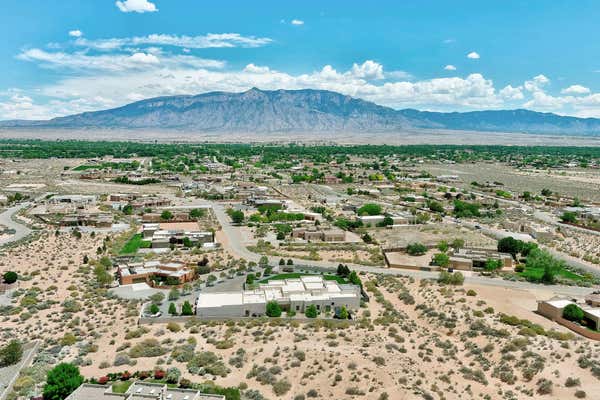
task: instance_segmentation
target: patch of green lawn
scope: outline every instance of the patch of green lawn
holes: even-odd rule
[[[152,242],[141,239],[143,234],[139,233],[133,235],[130,240],[126,242],[119,252],[119,255],[134,254],[141,248],[150,248]]]
[[[133,380],[127,380],[129,381],[124,381],[116,382],[112,384],[112,389],[113,393],[125,393],[133,383]]]
[[[284,273],[276,275],[260,280],[259,283],[267,283],[268,281],[277,280],[291,279],[298,278],[302,276],[320,276],[326,280],[334,280],[341,284],[346,284],[349,282],[345,278],[335,275],[324,275],[304,273]]]
[[[73,171],[84,171],[90,169],[96,169],[101,168],[97,165],[80,165],[74,168],[73,167]]]
[[[527,268],[523,271],[518,274],[528,280],[535,281],[540,281],[544,273],[544,268]],[[583,276],[577,274],[569,270],[564,268],[560,268],[557,272],[557,276],[566,279],[574,281],[586,281],[587,279]]]

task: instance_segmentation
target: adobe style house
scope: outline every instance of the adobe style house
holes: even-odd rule
[[[472,270],[475,268],[484,268],[488,259],[496,260],[500,260],[502,264],[502,268],[511,269],[514,267],[513,258],[510,254],[497,252],[492,250],[471,248],[464,248],[453,252],[450,256],[450,265],[447,267],[459,270]]]
[[[66,400],[226,400],[224,395],[205,394],[193,389],[183,389],[170,387],[165,384],[136,381],[129,387],[125,393],[114,393],[111,385],[103,385],[84,383],[66,398]]]
[[[556,298],[544,301],[538,301],[537,313],[549,319],[567,327],[586,337],[600,341],[600,310],[597,295],[587,296],[584,303],[575,301],[575,300]],[[583,326],[567,320],[563,317],[564,309],[571,304],[575,304],[583,311],[585,326]]]
[[[163,263],[159,261],[149,261],[147,262],[124,264],[118,266],[117,274],[121,285],[126,285],[145,282],[153,286],[159,286],[164,282],[170,285],[180,285],[193,280],[195,276],[194,269],[181,262],[173,262]]]
[[[108,213],[75,213],[64,215],[60,221],[60,225],[65,226],[90,226],[102,228],[110,228],[113,222],[113,218],[112,214]]]
[[[292,230],[292,237],[297,238],[303,239],[309,241],[339,242],[345,241],[345,232],[339,229],[326,229],[322,230],[314,227],[307,228],[296,228]]]
[[[318,311],[327,312],[335,312],[344,307],[349,310],[355,310],[360,307],[361,291],[359,286],[348,284],[340,284],[334,280],[326,280],[319,276],[302,276],[294,279],[271,280],[264,284],[260,284],[258,288],[253,290],[213,293],[201,293],[198,297],[196,304],[196,313],[198,317],[238,317],[263,316],[266,312],[266,306],[269,301],[276,301],[283,310],[291,310],[302,314],[309,305],[315,305]]]

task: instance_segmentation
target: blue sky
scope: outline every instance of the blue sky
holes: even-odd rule
[[[290,1],[110,0],[2,0],[0,56],[0,119],[38,119],[119,106],[135,100],[161,95],[194,94],[215,90],[242,91],[254,86],[264,89],[319,88],[333,90],[396,108],[415,108],[439,111],[523,108],[573,115],[600,116],[600,4],[596,1],[560,1],[372,1]]]

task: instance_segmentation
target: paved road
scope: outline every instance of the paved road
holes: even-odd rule
[[[22,358],[20,362],[14,365],[8,367],[0,368],[0,400],[5,400],[18,377],[21,370],[30,366],[37,352],[40,342],[36,341],[30,346],[24,348]]]
[[[544,286],[527,282],[515,281],[509,281],[498,278],[493,278],[475,275],[465,276],[465,282],[474,284],[528,290],[537,290],[544,288],[551,290],[556,294],[571,296],[582,296],[590,293],[595,289],[560,285]],[[239,229],[231,224],[231,221],[225,211],[225,205],[217,203],[212,203],[216,217],[221,225],[224,233],[227,237],[229,242],[227,246],[231,252],[242,258],[245,258],[250,261],[257,261],[261,256],[248,250],[242,243]],[[439,272],[374,267],[352,264],[347,265],[352,269],[361,272],[379,273],[393,275],[411,276],[420,279],[437,279]],[[309,268],[312,266],[329,269],[333,271],[337,268],[338,263],[327,262],[323,261],[310,261],[292,258],[296,267],[304,267]],[[278,262],[281,257],[269,257],[269,261],[273,264]],[[507,235],[511,234],[503,231],[496,231],[489,229],[489,231]]]
[[[20,240],[25,237],[31,233],[31,229],[24,225],[16,222],[12,219],[15,214],[21,210],[30,206],[32,204],[29,202],[25,202],[18,205],[9,208],[0,214],[0,225],[6,226],[6,227],[15,231],[15,234],[10,236],[6,238],[0,239],[0,246],[9,243]]]

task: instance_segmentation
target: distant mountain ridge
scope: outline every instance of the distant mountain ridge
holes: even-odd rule
[[[306,89],[265,91],[253,88],[243,93],[213,92],[193,96],[185,95],[151,98],[108,110],[89,112],[42,121],[28,121],[22,120],[0,121],[0,128],[37,128],[162,129],[174,129],[201,132],[220,132],[224,133],[247,132],[265,133],[276,132],[390,132],[411,129],[437,129],[579,135],[600,135],[600,119],[570,117],[519,109],[444,113],[406,109],[398,110],[331,91]]]

